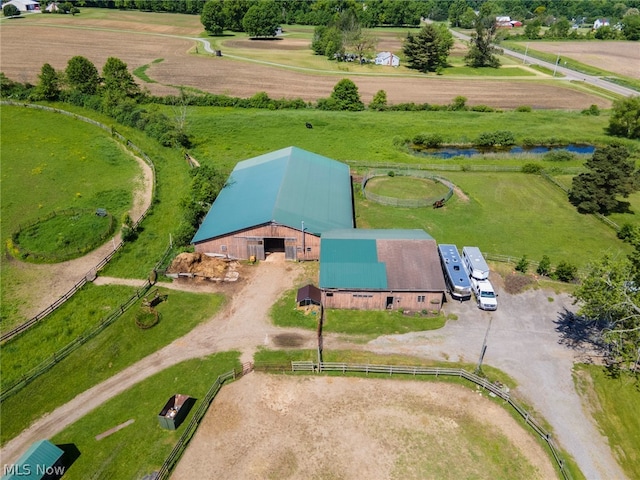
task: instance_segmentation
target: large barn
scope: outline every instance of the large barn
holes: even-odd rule
[[[344,229],[323,233],[321,240],[320,273],[320,288],[322,292],[322,303],[325,308],[358,309],[367,310],[397,309],[416,312],[426,311],[431,312],[440,310],[445,297],[445,282],[435,240],[422,230],[408,230]]]
[[[289,147],[247,160],[238,163],[208,213],[192,241],[197,252],[239,259],[255,258],[262,261],[272,252],[283,252],[287,260],[318,260],[320,253],[320,236],[331,229],[354,229],[353,203],[350,172],[348,165],[296,147]]]

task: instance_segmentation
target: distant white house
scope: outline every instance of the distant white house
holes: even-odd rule
[[[511,20],[509,16],[497,16],[496,19],[496,26],[499,27],[508,27],[508,28],[512,27],[511,22]]]
[[[603,26],[610,26],[610,23],[608,19],[606,18],[599,18],[595,20],[593,25],[593,29],[596,30]]]
[[[375,65],[384,65],[389,66],[398,67],[400,63],[400,58],[396,55],[391,52],[381,52],[376,55],[375,61]]]
[[[45,9],[46,11],[51,13],[58,12],[59,10],[59,6],[57,2],[51,2]]]
[[[10,0],[9,2],[3,3],[1,7],[3,8],[7,5],[13,5],[21,12],[40,12],[40,6],[39,2],[32,0]]]

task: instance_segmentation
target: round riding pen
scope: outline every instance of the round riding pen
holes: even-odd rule
[[[434,208],[442,207],[446,201],[450,199],[454,192],[454,185],[446,179],[423,171],[415,170],[387,171],[376,171],[374,170],[367,173],[362,180],[361,185],[362,192],[366,199],[385,205],[400,207],[404,207],[415,208],[432,206]],[[448,189],[447,193],[439,192],[431,192],[432,194],[424,197],[412,198],[403,198],[381,195],[373,192],[366,187],[370,180],[381,177],[393,178],[398,177],[408,177],[440,183]]]

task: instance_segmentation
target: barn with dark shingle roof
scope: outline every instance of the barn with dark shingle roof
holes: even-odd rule
[[[248,259],[253,256],[260,261],[271,252],[284,252],[287,260],[317,260],[319,256],[321,235],[330,230],[354,227],[353,203],[350,171],[348,165],[296,147],[289,147],[247,160],[238,163],[208,213],[192,241],[197,252],[212,255],[221,255],[238,259]]]
[[[321,240],[320,273],[320,288],[322,292],[322,303],[325,308],[360,309],[374,310],[394,309],[435,312],[441,309],[446,287],[435,240],[422,230],[343,229],[323,233]]]

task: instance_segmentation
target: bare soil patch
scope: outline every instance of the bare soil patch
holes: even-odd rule
[[[538,42],[530,44],[532,49],[555,54],[561,57],[569,57],[582,63],[595,66],[604,70],[635,78],[640,79],[640,49],[637,42],[627,41],[591,41],[589,42]]]
[[[529,276],[518,273],[513,273],[506,276],[504,280],[504,288],[507,293],[513,294],[517,294],[523,292],[528,286],[534,282],[533,278]]]
[[[176,256],[167,270],[167,274],[176,274],[174,275],[187,274],[196,277],[204,278],[216,281],[235,281],[238,277],[238,262],[225,259],[212,257],[199,253],[189,253],[185,252]]]
[[[496,470],[473,448],[464,432],[469,425],[476,425],[487,434],[504,437],[513,449],[504,457],[517,457],[518,469],[527,464],[534,466],[535,473],[525,470],[528,478],[557,478],[547,455],[531,434],[523,429],[503,408],[468,388],[443,383],[332,377],[291,377],[254,373],[222,388],[172,476],[174,480],[201,478],[241,478],[252,479],[275,478],[304,479],[314,478],[341,479],[495,478]]]
[[[244,97],[263,91],[273,98],[301,98],[307,102],[329,97],[335,84],[342,78],[351,78],[357,85],[364,103],[370,102],[377,91],[386,90],[389,103],[415,102],[420,103],[448,104],[458,95],[466,96],[470,105],[484,104],[499,108],[514,108],[521,105],[529,105],[534,108],[583,109],[595,104],[602,108],[610,108],[611,102],[582,91],[566,88],[566,84],[559,81],[544,83],[526,80],[448,79],[433,76],[385,77],[352,75],[347,72],[330,75],[320,75],[256,63],[243,62],[224,57],[193,55],[187,53],[196,45],[194,40],[124,31],[82,30],[82,41],[78,41],[79,30],[32,24],[27,25],[9,24],[5,22],[0,29],[2,70],[8,77],[18,81],[36,83],[42,64],[49,63],[57,70],[63,70],[70,58],[76,55],[85,56],[101,69],[108,57],[115,56],[124,61],[131,70],[144,65],[151,65],[146,74],[157,82],[142,85],[156,95],[176,94],[178,85],[191,86],[210,93]],[[301,48],[303,42],[298,39],[283,39],[277,45],[287,45],[291,48]],[[270,46],[273,42],[255,42],[250,45]],[[397,45],[398,38],[388,39],[389,47]],[[29,55],[24,54],[24,45],[29,45]],[[146,26],[154,32],[163,27]],[[150,64],[157,59],[164,59],[159,63]],[[136,24],[125,25],[129,30]]]

